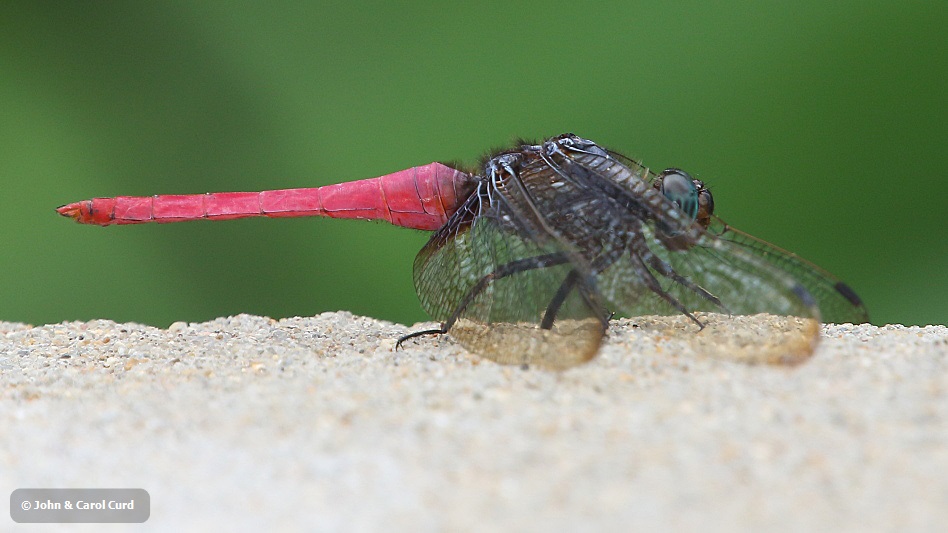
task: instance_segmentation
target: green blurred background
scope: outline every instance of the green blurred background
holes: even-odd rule
[[[948,323],[948,229],[945,187],[948,59],[946,2],[589,2],[419,3],[414,7],[388,2],[179,2],[5,2],[0,11],[0,164],[4,198],[0,221],[0,320],[39,323],[104,318],[166,326],[174,321],[201,321],[244,312],[279,317],[343,310],[405,323],[427,319],[413,293],[410,265],[427,234],[377,223],[318,219],[240,221],[99,228],[79,226],[54,215],[56,205],[97,196],[140,195],[313,186],[374,176],[437,160],[473,162],[488,150],[520,137],[537,138],[572,131],[660,168],[678,165],[713,185],[718,213],[731,224],[809,258],[845,279],[866,301],[874,323]]]

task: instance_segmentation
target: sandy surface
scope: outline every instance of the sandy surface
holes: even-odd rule
[[[826,326],[815,358],[795,368],[749,365],[694,355],[682,340],[620,322],[613,325],[598,359],[562,373],[499,365],[473,357],[448,338],[424,338],[394,353],[394,339],[412,329],[341,312],[275,321],[246,315],[199,324],[175,324],[167,330],[106,321],[30,326],[0,322],[0,488],[5,495],[22,487],[137,487],[151,493],[152,513],[146,524],[110,526],[108,530],[253,530],[518,531],[723,530],[844,530],[935,531],[948,524],[948,327]],[[55,526],[14,524],[6,513],[0,530],[58,530]],[[95,525],[74,525],[67,530],[98,531]]]

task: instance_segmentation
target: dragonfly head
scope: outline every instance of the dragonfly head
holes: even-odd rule
[[[714,208],[713,198],[710,191],[701,180],[693,179],[687,172],[674,168],[665,169],[654,181],[653,185],[664,196],[678,207],[690,220],[695,221],[704,229],[708,227]]]

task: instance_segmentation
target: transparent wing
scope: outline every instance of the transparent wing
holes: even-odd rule
[[[713,217],[708,231],[719,239],[727,241],[755,256],[790,274],[805,287],[816,300],[819,308],[822,320],[826,322],[858,324],[868,322],[869,318],[864,304],[851,288],[828,272],[796,255],[727,225],[717,217]]]
[[[604,309],[596,301],[595,289],[588,285],[592,280],[581,264],[574,264],[575,255],[555,237],[545,232],[537,219],[516,211],[515,202],[507,201],[520,192],[494,193],[489,204],[486,197],[475,194],[444,228],[438,231],[416,257],[414,268],[414,286],[424,308],[432,317],[447,324],[451,336],[468,349],[486,358],[505,364],[529,363],[552,368],[566,368],[595,357],[605,331]],[[552,302],[558,302],[554,322],[543,324]]]

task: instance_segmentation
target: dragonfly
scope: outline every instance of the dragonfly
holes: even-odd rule
[[[613,316],[629,317],[667,332],[685,330],[708,353],[742,353],[749,361],[796,364],[809,358],[818,342],[820,321],[861,323],[869,321],[865,305],[850,287],[826,271],[796,255],[732,227],[716,216],[712,193],[702,181],[675,167],[656,173],[638,162],[569,132],[535,143],[523,141],[487,157],[471,172],[435,162],[378,177],[312,188],[140,197],[95,198],[58,207],[57,212],[80,223],[99,226],[262,217],[319,217],[382,220],[401,227],[434,232],[414,260],[413,282],[422,307],[441,326],[404,335],[395,346],[425,335],[448,334],[466,349],[495,362],[567,369],[596,357]]]

